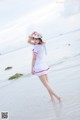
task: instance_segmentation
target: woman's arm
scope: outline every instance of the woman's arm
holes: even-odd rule
[[[32,74],[34,74],[34,69],[33,68],[35,63],[36,57],[37,56],[34,52],[32,60]]]
[[[28,43],[34,45],[34,43],[32,39],[33,38],[29,36]]]

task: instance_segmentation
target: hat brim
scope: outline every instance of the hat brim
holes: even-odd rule
[[[30,39],[34,40],[35,39],[32,39],[36,37],[29,36]],[[42,41],[42,43],[46,43],[46,42],[41,39]]]
[[[36,36],[28,36],[33,39],[34,38],[40,38]]]

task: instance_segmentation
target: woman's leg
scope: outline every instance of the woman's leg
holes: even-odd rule
[[[60,101],[60,97],[58,96],[53,92],[54,94],[50,93],[54,96]],[[50,82],[48,81],[48,75],[46,73],[45,76],[48,83]],[[50,85],[50,84],[49,84]],[[51,87],[51,86],[50,86]]]
[[[46,82],[49,82],[47,80],[49,79],[46,79],[45,75],[41,75],[43,76],[39,76],[39,78],[45,87],[48,88],[46,86]],[[54,100],[53,97],[52,93],[47,89],[51,98],[52,102]],[[44,83],[44,81],[45,81],[45,82]]]
[[[38,77],[40,78],[40,79],[43,84],[47,89],[51,97],[52,102],[53,101],[53,97],[51,96],[54,95],[60,102],[60,97],[57,96],[53,91],[53,90],[50,85],[48,81],[49,80],[45,78],[49,78],[47,76],[43,75],[42,75]]]
[[[50,94],[52,102],[54,99],[53,95],[48,89],[49,94]],[[46,74],[45,73],[46,81],[49,82],[48,79],[48,75]]]

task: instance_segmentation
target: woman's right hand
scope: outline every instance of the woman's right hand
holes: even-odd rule
[[[29,36],[28,38],[28,42],[30,42],[32,39],[33,38]]]
[[[28,41],[28,43],[32,44],[33,46],[34,44],[33,38],[29,36]]]

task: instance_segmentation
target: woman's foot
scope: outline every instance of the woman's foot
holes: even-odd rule
[[[58,97],[58,101],[61,102],[61,97]]]
[[[51,100],[53,103],[54,99],[54,98],[55,97],[51,96]]]

